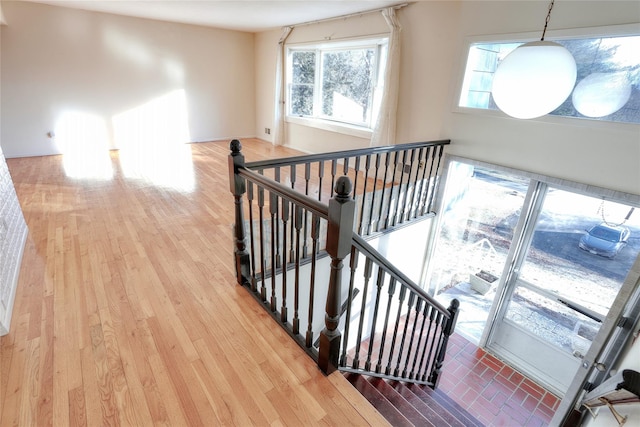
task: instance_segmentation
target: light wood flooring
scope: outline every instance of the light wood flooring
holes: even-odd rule
[[[0,426],[47,426],[254,425],[389,425],[339,372],[325,377],[311,360],[234,279],[232,251],[233,200],[229,190],[227,165],[228,141],[189,145],[196,184],[192,191],[179,191],[123,176],[117,151],[110,154],[115,176],[107,181],[66,177],[61,155],[7,160],[29,229],[13,314],[10,334],[0,338]],[[247,161],[302,154],[256,140],[242,141]]]

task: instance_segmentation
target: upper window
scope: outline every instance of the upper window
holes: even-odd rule
[[[573,92],[562,105],[549,114],[558,116],[587,118],[606,121],[640,123],[640,45],[640,35],[586,38],[554,40],[569,50],[575,58],[577,66],[577,80]],[[502,59],[522,43],[475,43],[470,47],[462,90],[458,105],[462,107],[498,110],[491,95],[493,74]]]
[[[288,69],[287,76],[288,98],[288,108],[287,112],[289,116],[328,120],[368,128],[372,127],[376,116],[383,85],[384,68],[386,53],[386,40],[368,40],[348,43],[344,42],[300,47],[293,47],[288,50]]]

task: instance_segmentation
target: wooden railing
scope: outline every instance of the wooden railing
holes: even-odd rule
[[[401,223],[433,215],[431,205],[436,188],[442,147],[450,142],[442,141],[275,160],[245,164],[240,142],[233,140],[229,159],[230,187],[235,203],[235,263],[238,283],[249,288],[252,294],[327,374],[338,369],[428,384],[435,387],[445,354],[448,338],[453,331],[457,314],[458,301],[454,300],[448,309],[440,305],[372,248],[359,234],[370,235]],[[417,163],[402,167],[399,174],[388,172],[399,169],[394,159],[413,159]],[[379,169],[383,158],[390,158],[386,167]],[[331,166],[329,177],[324,174],[325,163]],[[322,188],[328,177],[331,189]],[[352,186],[351,177],[360,188]]]
[[[256,171],[288,186],[292,189],[315,199],[326,202],[335,195],[335,184],[338,177],[349,176],[353,184],[353,197],[356,201],[356,216],[353,230],[362,236],[368,236],[410,221],[433,214],[433,202],[438,179],[438,172],[445,145],[450,144],[449,139],[430,142],[403,144],[392,146],[361,149],[252,162],[245,164],[246,168]]]

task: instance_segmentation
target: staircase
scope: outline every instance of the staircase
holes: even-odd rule
[[[407,384],[396,381],[388,381],[380,378],[370,377],[352,373],[344,375],[348,380],[387,420],[390,424],[397,427],[424,426],[444,427],[448,426],[455,427],[471,427],[475,426],[482,427],[483,425],[464,409],[441,391],[415,384]]]

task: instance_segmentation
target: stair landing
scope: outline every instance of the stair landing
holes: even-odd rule
[[[453,334],[450,339],[446,357],[438,389],[434,391],[428,387],[401,383],[347,373],[347,378],[393,426],[449,426],[453,427],[482,426],[516,426],[539,427],[547,426],[559,404],[559,398],[467,340],[458,334]]]

